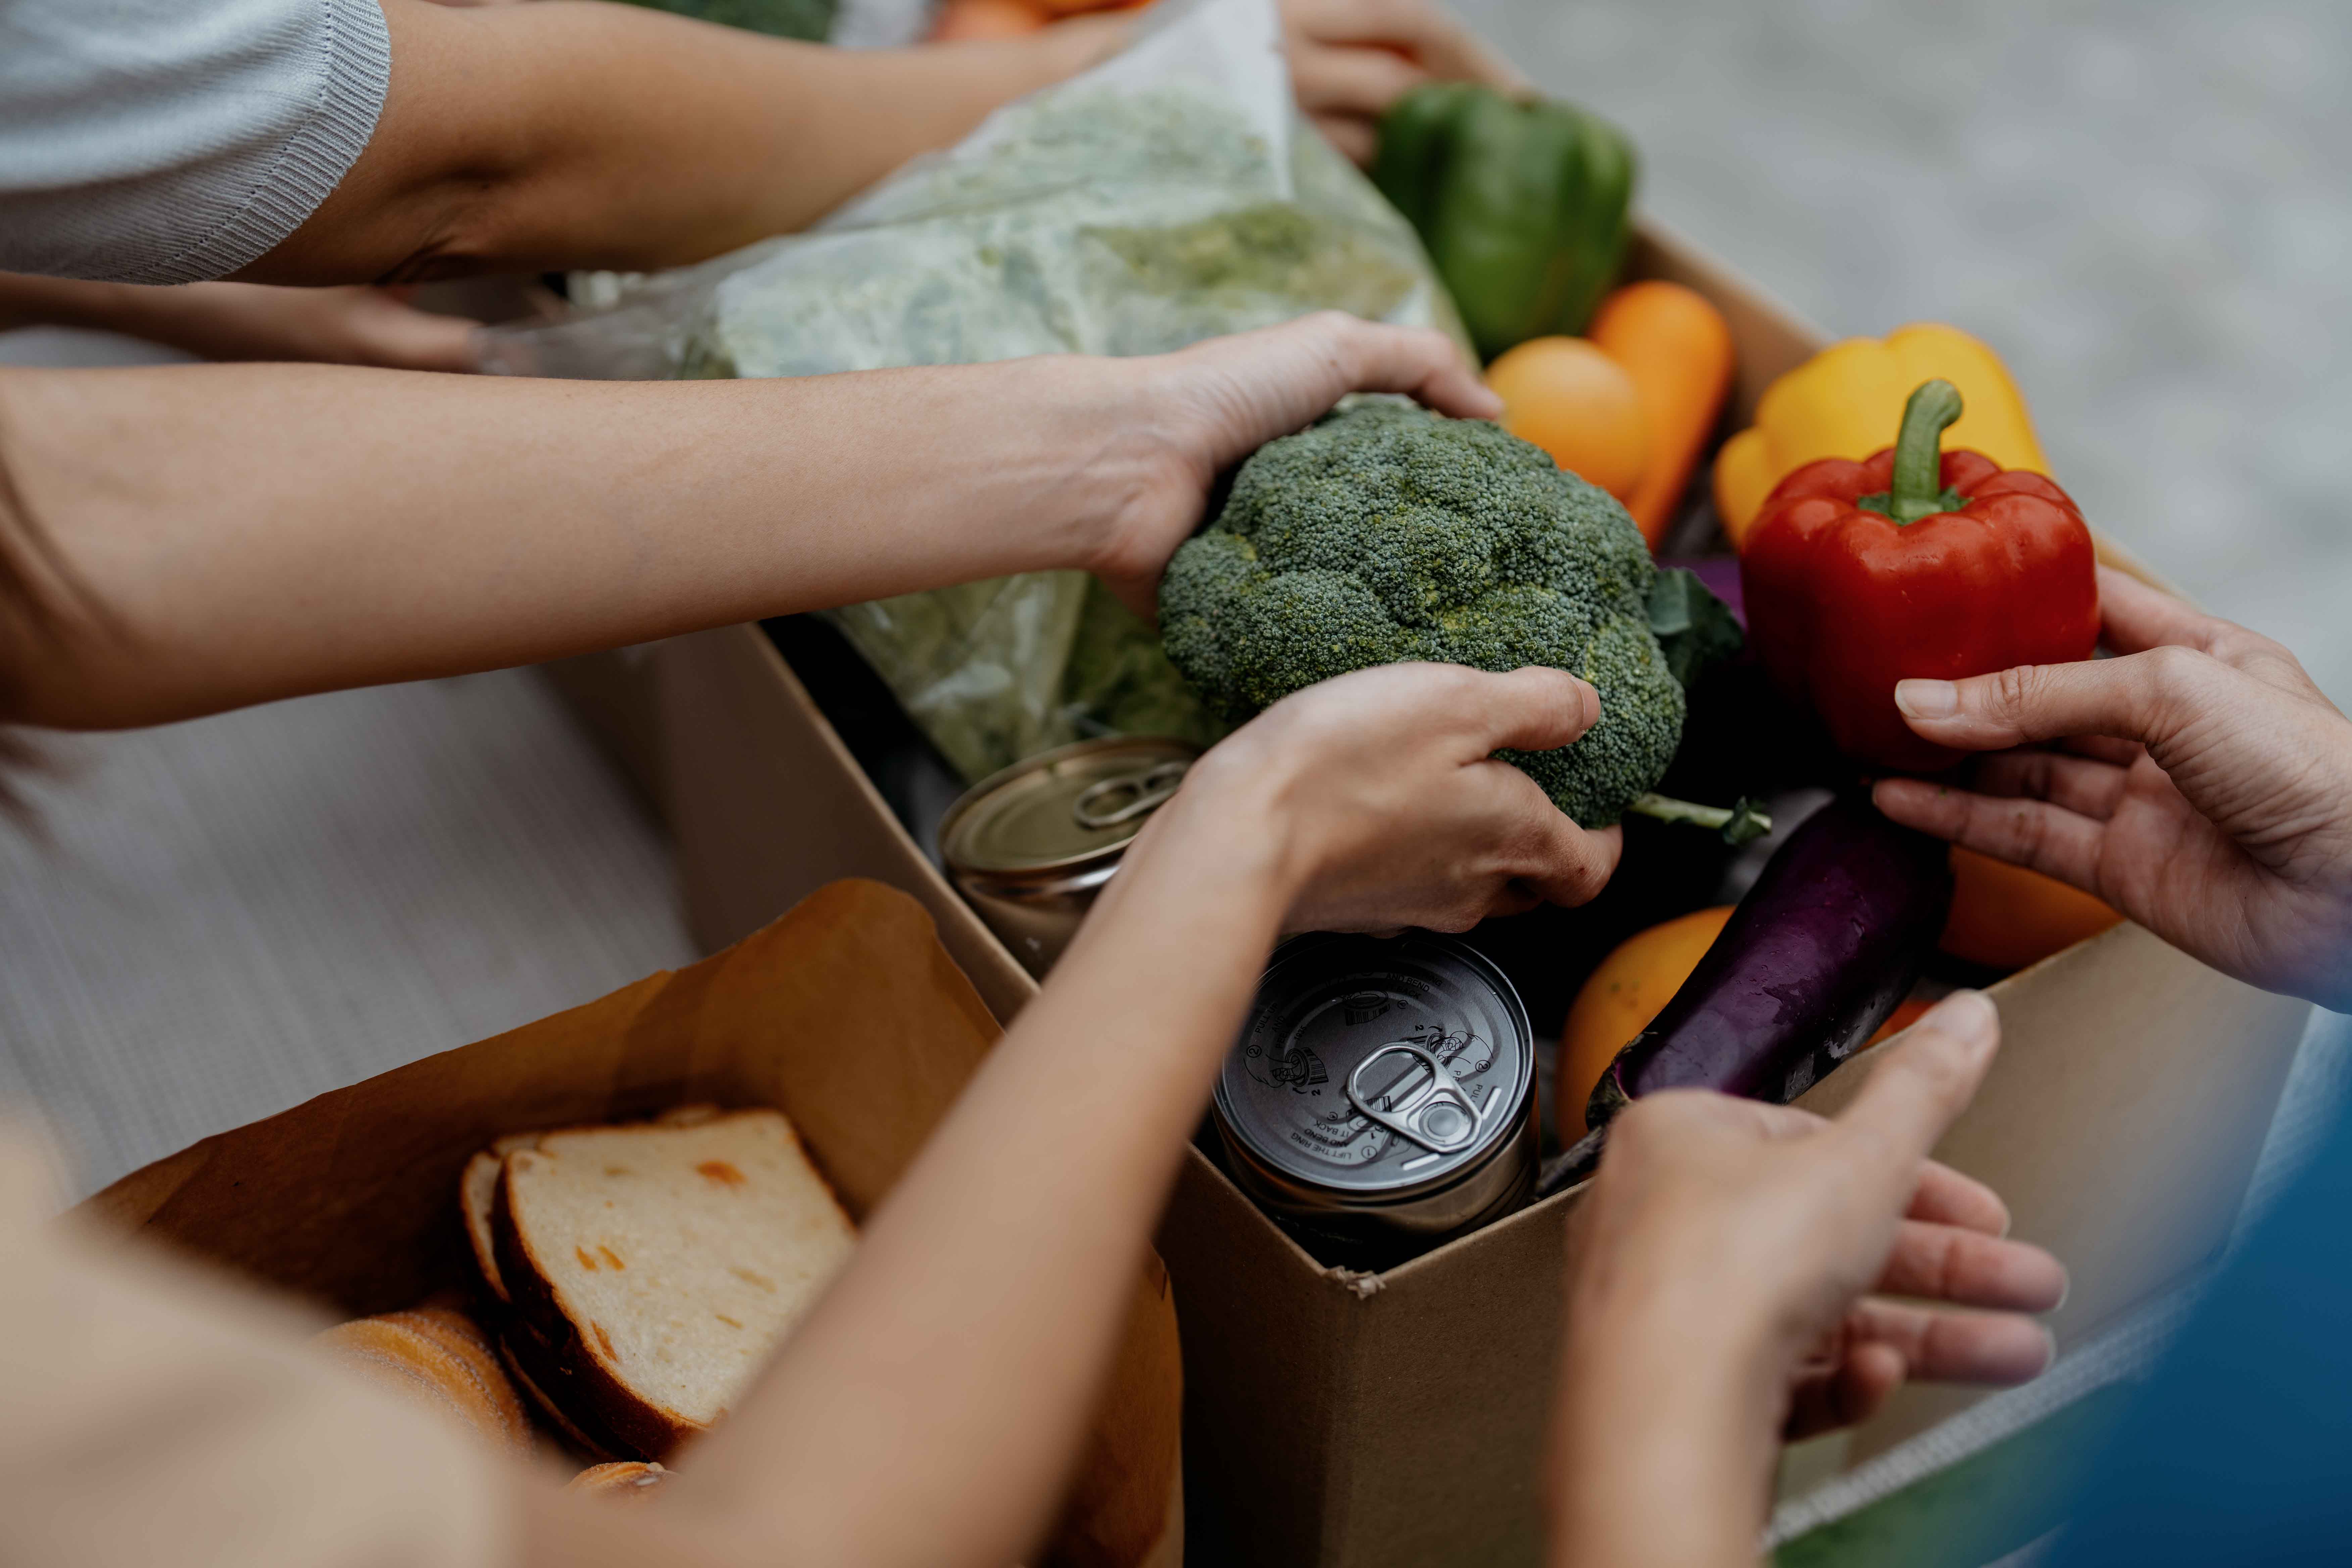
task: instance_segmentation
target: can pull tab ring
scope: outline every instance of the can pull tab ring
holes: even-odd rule
[[[1475,1103],[1449,1068],[1431,1051],[1411,1042],[1391,1042],[1367,1057],[1349,1075],[1345,1088],[1349,1103],[1363,1117],[1438,1155],[1455,1152],[1474,1143],[1498,1089],[1488,1085],[1485,1105]],[[1377,1089],[1367,1091],[1363,1080],[1375,1065],[1398,1055],[1409,1059],[1404,1070]],[[1398,1093],[1401,1086],[1424,1070],[1428,1077]]]
[[[1072,805],[1072,816],[1079,826],[1091,830],[1118,826],[1146,815],[1173,795],[1191,764],[1181,760],[1162,763],[1146,772],[1097,781],[1080,793]]]

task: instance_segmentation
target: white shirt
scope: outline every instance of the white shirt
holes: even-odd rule
[[[0,0],[0,270],[152,284],[185,282],[230,275],[278,246],[319,206],[357,159],[373,132],[390,78],[388,27],[375,0]]]

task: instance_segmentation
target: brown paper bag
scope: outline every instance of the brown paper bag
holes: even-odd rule
[[[853,1216],[862,1222],[912,1159],[1000,1031],[937,939],[929,917],[913,899],[872,881],[826,885],[771,925],[710,958],[482,1042],[439,1054],[197,1144],[125,1177],[83,1205],[84,1211],[350,1316],[398,1309],[470,1277],[455,1194],[467,1156],[502,1132],[637,1116],[694,1101],[782,1109]],[[1175,1317],[1165,1272],[1152,1257],[1130,1307],[1127,1335],[1047,1560],[1091,1567],[1181,1561],[1180,1369]]]

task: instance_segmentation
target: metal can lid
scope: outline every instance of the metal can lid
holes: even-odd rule
[[[1134,837],[1153,810],[1172,795],[1200,748],[1179,739],[1122,736],[1083,742],[1039,754],[984,779],[958,800],[941,820],[941,856],[952,872],[1019,875],[1064,869],[1114,854]]]
[[[1508,978],[1474,949],[1444,937],[1416,931],[1395,939],[1327,935],[1295,938],[1278,949],[1260,984],[1239,1040],[1223,1065],[1214,1094],[1220,1121],[1258,1160],[1301,1184],[1342,1194],[1385,1197],[1444,1183],[1481,1162],[1514,1131],[1532,1083],[1533,1061],[1527,1014]]]

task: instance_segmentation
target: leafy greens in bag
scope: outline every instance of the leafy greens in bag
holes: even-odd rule
[[[914,161],[806,234],[765,242],[698,268],[622,286],[613,308],[555,326],[494,335],[493,366],[526,374],[619,376],[791,376],[902,365],[975,363],[1055,352],[1142,355],[1334,307],[1373,318],[1462,331],[1410,227],[1292,109],[1272,0],[1196,0],[1160,21],[1104,67],[1005,107],[950,153]],[[1149,731],[1209,742],[1223,731],[1160,651],[1156,636],[1081,573],[1038,573],[849,606],[834,618],[955,768],[974,780],[1034,752],[1091,734]]]

